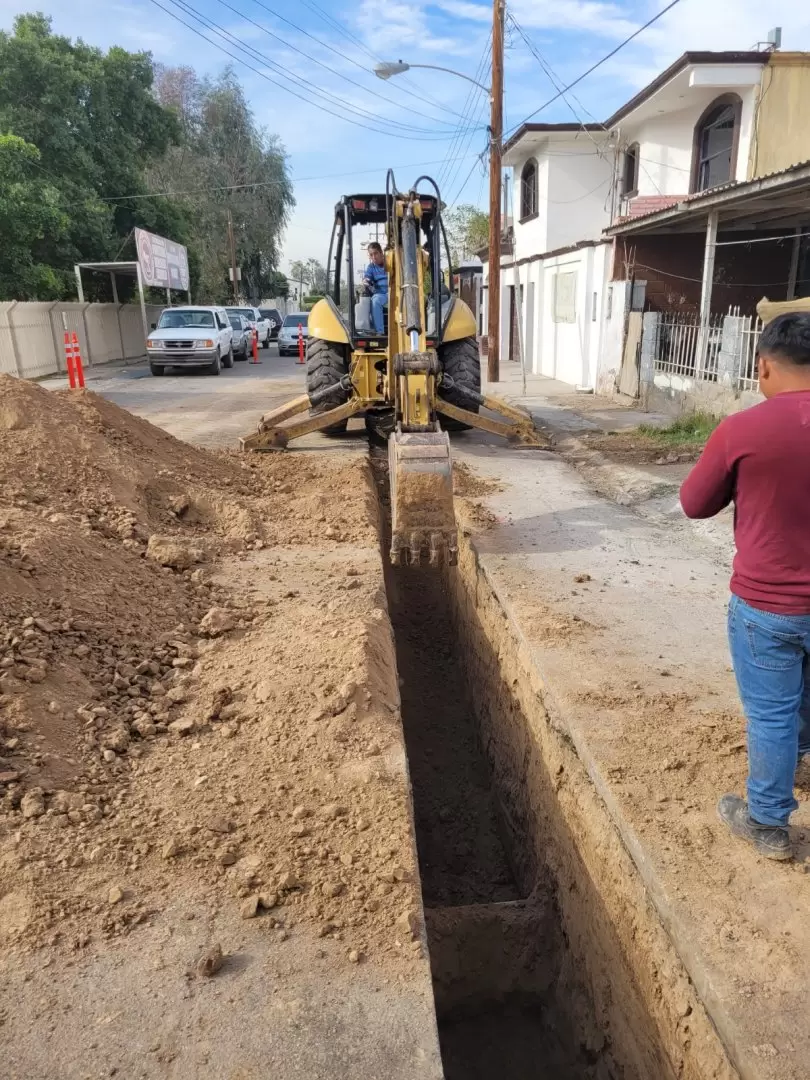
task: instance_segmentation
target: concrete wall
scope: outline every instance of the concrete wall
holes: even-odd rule
[[[65,371],[64,344],[64,327],[77,334],[85,368],[115,361],[135,360],[145,356],[145,343],[140,307],[135,305],[17,302],[0,302],[0,372],[27,378],[37,378]],[[148,323],[156,321],[163,307],[150,305],[146,307]]]
[[[806,53],[774,53],[763,70],[761,95],[753,140],[751,144],[749,174],[752,178],[766,175],[810,159],[810,129],[807,122],[808,101],[810,101],[810,56]]]
[[[718,383],[655,372],[654,382],[642,385],[642,404],[647,411],[664,412],[676,416],[696,412],[701,412],[720,417],[745,409],[762,401],[762,395],[748,391],[738,392]]]

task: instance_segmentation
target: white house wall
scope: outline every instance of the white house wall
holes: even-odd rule
[[[747,179],[748,161],[758,88],[753,86],[695,87],[689,91],[688,105],[682,109],[634,122],[632,116],[618,129],[621,147],[639,143],[640,163],[638,181],[638,196],[684,195],[689,192],[692,172],[695,128],[702,114],[719,95],[726,93],[737,93],[742,101],[742,106],[735,179],[741,181]]]
[[[555,157],[549,158],[548,193],[546,243],[542,251],[553,251],[586,240],[600,238],[603,229],[609,226],[611,214],[611,195],[614,167],[612,154],[606,147],[599,156],[594,145],[587,139],[579,139],[568,154],[554,146]]]

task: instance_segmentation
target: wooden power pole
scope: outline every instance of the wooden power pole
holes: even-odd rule
[[[489,182],[489,223],[487,353],[487,377],[489,382],[499,382],[500,322],[501,274],[501,191],[503,116],[504,38],[504,16],[505,0],[493,0],[492,63]]]
[[[233,289],[234,303],[238,305],[239,301],[239,285],[237,268],[236,251],[232,217],[230,209],[228,211],[228,232],[231,267]]]

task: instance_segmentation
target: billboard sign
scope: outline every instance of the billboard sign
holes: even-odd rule
[[[144,284],[153,287],[189,291],[189,277],[187,251],[184,246],[136,227],[135,238],[138,259]]]

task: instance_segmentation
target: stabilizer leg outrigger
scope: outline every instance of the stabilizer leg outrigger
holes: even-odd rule
[[[284,450],[291,440],[327,428],[361,411],[365,404],[360,398],[353,396],[343,404],[324,412],[311,414],[305,419],[292,424],[283,424],[293,417],[317,407],[321,402],[327,400],[338,390],[350,390],[351,384],[348,376],[339,382],[314,393],[302,395],[263,415],[255,433],[239,438],[240,448],[246,451],[265,451]]]
[[[471,427],[483,430],[502,437],[511,442],[533,447],[545,447],[549,445],[549,440],[542,437],[535,427],[531,417],[523,411],[492,395],[481,394],[454,382],[446,374],[442,378],[442,386],[453,390],[473,403],[507,418],[510,422],[506,423],[478,413],[474,413],[452,404],[439,395],[436,400],[436,411]]]

